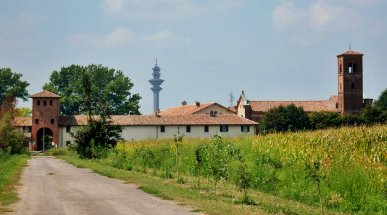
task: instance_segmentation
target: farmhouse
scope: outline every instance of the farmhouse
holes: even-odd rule
[[[237,102],[235,109],[238,116],[253,120],[257,122],[260,122],[266,112],[270,109],[281,105],[285,106],[293,104],[299,107],[303,107],[306,112],[314,112],[325,111],[338,112],[342,114],[347,113],[351,113],[355,114],[360,113],[364,106],[369,103],[373,103],[371,99],[363,99],[363,55],[364,54],[350,50],[338,55],[337,54],[338,61],[337,65],[338,87],[338,95],[331,96],[329,99],[325,100],[297,101],[270,101],[248,100],[243,90]]]
[[[158,139],[163,138],[171,138],[175,135],[184,135],[187,137],[210,137],[220,132],[224,136],[234,137],[241,135],[255,135],[258,123],[238,116],[234,114],[214,114],[174,115],[116,115],[111,117],[112,125],[118,125],[123,127],[121,135],[123,139],[128,140]],[[47,149],[53,146],[60,147],[64,147],[73,142],[70,132],[74,131],[79,127],[87,124],[87,117],[83,115],[69,116],[60,116],[59,112],[60,96],[48,91],[43,91],[31,96],[33,101],[32,112],[32,117],[15,117],[13,124],[24,132],[26,136],[31,137],[30,150],[40,150]],[[43,136],[49,135],[52,144],[43,146]]]

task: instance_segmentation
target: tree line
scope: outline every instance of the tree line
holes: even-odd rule
[[[262,133],[273,132],[281,132],[305,130],[310,130],[330,128],[335,128],[343,126],[362,125],[382,124],[387,122],[387,89],[385,89],[374,103],[366,106],[360,114],[341,114],[337,112],[329,112],[325,111],[309,113],[306,113],[302,107],[298,107],[293,104],[286,106],[280,106],[270,109],[264,116],[260,125],[260,130]]]

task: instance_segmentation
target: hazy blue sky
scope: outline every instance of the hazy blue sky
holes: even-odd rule
[[[152,93],[148,82],[157,56],[161,71],[161,77],[165,80],[160,96],[160,109],[178,105],[185,99],[190,103],[198,100],[202,102],[213,101],[228,105],[229,95],[232,90],[236,98],[240,95],[241,90],[245,90],[247,98],[257,100],[282,100],[286,99],[303,100],[327,99],[331,95],[337,95],[336,55],[348,50],[350,42],[353,50],[364,53],[364,97],[376,98],[387,85],[387,0],[381,0],[238,0],[21,0],[0,0],[0,67],[10,67],[13,71],[22,73],[24,79],[30,82],[29,94],[39,92],[53,70],[73,64],[87,65],[94,63],[122,70],[135,84],[133,92],[138,92],[143,98],[141,102],[141,112],[145,114],[152,112]],[[30,103],[21,103],[20,106],[30,106]]]

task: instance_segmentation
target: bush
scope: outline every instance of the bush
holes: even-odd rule
[[[312,130],[313,129],[323,129],[332,127],[336,127],[341,126],[342,123],[341,118],[339,113],[335,112],[327,112],[323,111],[321,112],[317,112],[311,113],[309,116]]]
[[[12,112],[7,112],[0,116],[0,149],[1,149],[5,150],[10,152],[8,153],[15,154],[26,153],[27,149],[25,146],[25,143],[26,139],[23,133],[19,131],[12,127],[11,123],[12,117]]]
[[[308,116],[302,107],[297,107],[293,104],[286,106],[281,106],[275,107],[271,109],[265,114],[261,123],[261,130],[271,132],[276,132],[293,131],[309,129],[310,125]]]
[[[74,133],[72,133],[72,137],[75,139],[75,143],[76,151],[81,158],[102,158],[107,156],[108,150],[114,147],[120,138],[120,134],[121,128],[119,127],[109,125],[109,122],[101,117],[101,119],[93,120],[89,121],[89,125],[84,126],[79,129]]]

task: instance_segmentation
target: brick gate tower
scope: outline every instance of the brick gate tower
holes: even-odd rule
[[[363,108],[363,55],[364,54],[350,50],[337,56],[338,60],[338,108],[339,112],[344,113],[360,113]]]
[[[42,92],[32,95],[31,96],[33,104],[32,107],[32,134],[31,132],[32,139],[32,143],[31,150],[36,150],[40,151],[43,150],[47,150],[52,147],[52,143],[58,144],[58,129],[59,113],[60,103],[59,105],[60,96],[49,91],[44,90]],[[46,144],[43,144],[45,139]],[[46,138],[43,137],[46,136]]]

